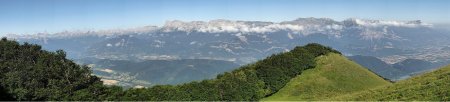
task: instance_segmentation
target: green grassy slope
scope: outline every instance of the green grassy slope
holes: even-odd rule
[[[332,100],[340,95],[350,93],[357,92],[370,89],[381,86],[390,85],[390,83],[377,75],[357,64],[340,55],[336,54],[327,54],[329,55],[317,57],[316,60],[317,64],[316,68],[310,69],[305,71],[300,75],[294,78],[284,87],[281,90],[269,97],[262,99],[262,101],[286,101],[309,100]]]
[[[438,70],[431,72],[408,79],[400,81],[392,85],[375,89],[365,91],[357,93],[345,95],[336,99],[337,100],[406,100],[410,101],[414,100],[421,101],[425,100],[428,101],[446,101],[450,100],[450,65]]]

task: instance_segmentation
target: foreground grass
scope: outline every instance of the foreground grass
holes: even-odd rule
[[[450,100],[450,65],[438,70],[414,77],[406,80],[400,81],[392,85],[375,89],[365,91],[342,96],[340,97],[336,97],[335,100],[378,100],[382,101],[387,100],[394,101],[398,100],[403,101],[407,100],[408,101],[446,101]]]
[[[318,57],[316,60],[317,64],[316,68],[310,69],[305,71],[300,75],[294,78],[284,87],[276,93],[269,97],[262,99],[262,101],[287,101],[310,100],[334,100],[342,95],[350,93],[358,92],[382,86],[390,85],[390,83],[370,71],[340,55],[336,54],[327,54],[329,55]]]

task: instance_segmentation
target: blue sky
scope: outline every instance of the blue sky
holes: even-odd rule
[[[277,22],[291,20],[301,17],[325,17],[340,20],[351,18],[376,19],[389,20],[420,20],[431,23],[450,23],[450,0],[0,0],[0,36],[8,33],[23,34],[27,34],[41,32],[56,32],[68,30],[103,29],[125,28],[152,25],[162,26],[166,20],[181,20],[185,21],[200,20],[205,21],[215,19],[246,20],[261,21],[272,21]]]

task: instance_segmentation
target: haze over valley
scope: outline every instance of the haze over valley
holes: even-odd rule
[[[444,0],[283,0],[188,0],[34,0],[0,0],[0,101],[450,101],[450,91],[450,1]]]

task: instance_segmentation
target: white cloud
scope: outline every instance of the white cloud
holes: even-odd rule
[[[371,29],[365,29],[359,34],[363,37],[361,38],[367,40],[371,40],[378,39],[384,37],[385,33],[384,32],[380,32],[374,31]]]
[[[146,34],[158,31],[168,32],[175,31],[184,31],[189,33],[194,31],[198,32],[211,33],[233,33],[231,34],[240,33],[244,34],[253,33],[270,33],[280,31],[289,31],[293,34],[302,34],[305,36],[316,33],[327,34],[338,38],[341,37],[341,31],[347,29],[347,26],[356,27],[354,24],[367,28],[373,28],[377,29],[385,26],[408,27],[432,27],[431,24],[424,23],[418,20],[416,21],[399,21],[377,20],[351,19],[338,23],[324,23],[321,21],[314,21],[298,23],[284,23],[262,22],[249,22],[243,21],[221,20],[214,20],[206,22],[202,21],[198,21],[186,22],[176,20],[174,21],[167,21],[163,27],[151,26],[147,26],[123,29],[95,30],[85,30],[65,31],[57,33],[50,34],[46,33],[41,33],[26,35],[17,35],[11,34],[6,37],[12,38],[33,39],[58,38],[62,38],[84,36],[113,36],[131,34]],[[118,46],[122,45],[122,43],[112,43],[111,46]],[[362,35],[376,35],[372,32],[369,32]],[[351,24],[349,25],[344,25],[345,22],[350,20]],[[218,34],[215,36],[219,36]]]
[[[287,35],[289,39],[294,39],[291,33],[288,33]]]
[[[368,20],[358,19],[354,19],[355,22],[360,25],[371,27],[376,27],[389,26],[406,27],[430,27],[433,25],[429,24],[423,23],[420,21],[410,21],[406,22],[402,21],[393,21],[377,20]]]
[[[240,40],[241,41],[247,43],[248,43],[247,40],[247,38],[240,33],[236,34],[236,35]]]
[[[333,25],[326,28],[321,26],[315,27],[305,27],[306,25],[284,24],[277,23],[258,25],[259,26],[246,24],[245,22],[234,21],[222,20],[213,20],[215,21],[205,22],[200,21],[188,22],[177,21],[167,22],[166,24],[163,28],[165,32],[178,31],[183,31],[190,32],[195,31],[209,33],[269,33],[284,30],[300,33],[304,32],[304,30],[319,29],[324,29],[328,30],[335,29],[342,29],[337,25]],[[310,28],[308,29],[305,28]]]
[[[190,42],[190,45],[193,45],[197,43],[197,41],[194,41]]]

